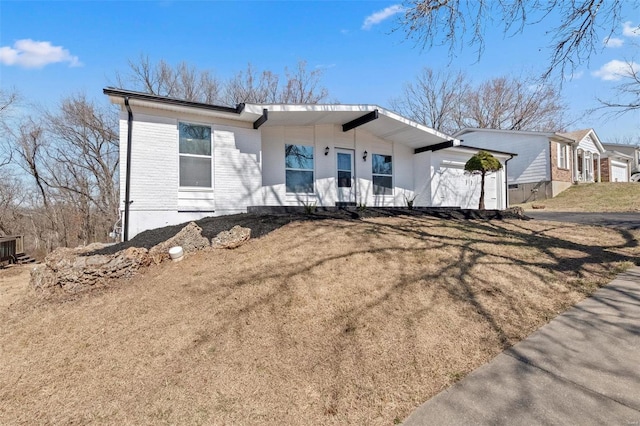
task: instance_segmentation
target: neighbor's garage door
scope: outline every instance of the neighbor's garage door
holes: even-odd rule
[[[615,161],[611,161],[611,182],[628,182],[627,171],[627,167],[625,163]]]
[[[439,170],[439,177],[435,191],[434,205],[447,206],[476,209],[479,207],[480,187],[481,179],[479,175],[470,175],[465,173],[462,165],[442,165]],[[497,181],[495,172],[486,176],[485,187],[485,208],[490,209],[497,209]]]

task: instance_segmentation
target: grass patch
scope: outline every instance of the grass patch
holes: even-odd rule
[[[4,423],[215,424],[357,424],[386,425],[399,422],[423,401],[441,391],[612,279],[614,274],[640,260],[636,232],[538,221],[447,221],[426,217],[393,217],[353,221],[331,220],[293,223],[232,251],[203,252],[147,270],[141,275],[99,291],[47,301],[25,295],[0,309],[0,416]]]
[[[526,210],[530,210],[536,206],[544,206],[544,210],[555,211],[578,212],[633,212],[640,211],[640,183],[635,182],[625,183],[614,183],[604,182],[599,183],[575,185],[564,191],[554,198],[527,203],[518,205]]]

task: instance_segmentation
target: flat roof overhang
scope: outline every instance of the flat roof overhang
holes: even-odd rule
[[[149,108],[180,113],[198,114],[203,116],[229,119],[252,123],[254,127],[289,126],[336,125],[347,131],[362,129],[384,140],[402,144],[414,149],[418,149],[450,141],[454,147],[460,145],[460,141],[450,136],[413,121],[375,105],[311,104],[307,105],[291,104],[239,104],[235,107],[220,106],[165,97],[139,92],[108,87],[103,90],[112,103],[124,106],[124,99],[128,97],[130,106]]]
[[[263,108],[269,111],[268,120],[262,125],[267,126],[294,126],[331,125],[343,126],[348,124],[346,131],[362,129],[382,139],[402,144],[415,149],[437,144],[454,139],[454,145],[461,144],[458,140],[375,105],[286,105],[282,104],[272,105],[263,105],[245,104],[245,112],[262,113]]]

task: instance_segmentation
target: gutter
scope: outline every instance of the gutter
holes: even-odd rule
[[[129,226],[129,208],[131,203],[130,196],[130,186],[131,174],[130,172],[131,168],[132,136],[133,114],[129,102],[129,96],[124,96],[124,104],[128,112],[127,139],[127,149],[126,168],[125,189],[124,212],[123,235],[123,241],[128,242]]]
[[[506,205],[506,209],[510,208],[509,198],[509,194],[508,173],[508,161],[512,160],[517,154],[512,154],[511,153],[510,158],[506,159],[504,163],[505,181],[505,185]]]

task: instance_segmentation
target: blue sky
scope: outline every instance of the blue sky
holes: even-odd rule
[[[504,37],[500,25],[488,26],[485,51],[479,62],[474,48],[465,48],[453,58],[449,57],[447,47],[422,50],[406,39],[402,31],[394,32],[399,4],[392,1],[128,1],[50,1],[44,2],[1,0],[0,5],[0,84],[3,89],[16,88],[30,101],[48,105],[55,104],[61,97],[80,91],[104,102],[102,88],[113,83],[116,71],[126,72],[128,60],[145,53],[154,62],[161,59],[173,64],[184,61],[201,69],[211,69],[222,80],[245,68],[250,61],[257,70],[268,69],[282,74],[285,66],[292,67],[300,60],[306,60],[311,68],[319,67],[325,70],[323,81],[333,99],[347,104],[368,103],[388,107],[390,98],[400,95],[404,84],[411,81],[425,65],[434,69],[461,69],[477,81],[506,74],[521,74],[543,71],[549,54],[543,25],[527,27],[523,35]],[[593,127],[603,140],[640,134],[640,113],[628,114],[616,119],[585,116],[585,109],[596,106],[595,97],[611,97],[616,81],[610,80],[617,61],[628,59],[640,62],[639,10],[627,5],[608,47],[604,46],[586,63],[579,67],[573,80],[563,84],[563,95],[571,107],[570,116],[576,120],[571,129]]]

